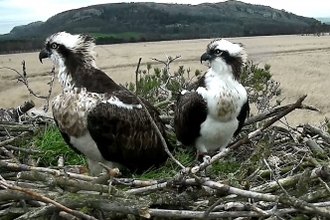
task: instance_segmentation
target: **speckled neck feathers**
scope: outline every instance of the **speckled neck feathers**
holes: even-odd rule
[[[63,88],[73,87],[75,83],[72,75],[76,74],[79,67],[83,67],[85,69],[89,69],[94,68],[98,69],[95,63],[95,52],[93,51],[95,47],[94,39],[89,36],[84,34],[74,35],[64,32],[60,32],[54,34],[47,38],[45,43],[45,47],[49,49],[51,53],[50,58],[59,68],[58,77],[61,84]]]
[[[207,53],[211,54],[217,50],[221,51],[217,58],[210,61],[211,70],[220,74],[229,74],[233,76],[237,80],[239,79],[243,68],[247,60],[247,55],[242,45],[242,44],[230,42],[224,39],[217,39],[212,41],[208,44],[206,49]]]

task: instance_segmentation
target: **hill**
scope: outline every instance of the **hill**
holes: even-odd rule
[[[283,10],[279,10],[266,6],[249,4],[238,1],[230,0],[229,1],[216,3],[205,3],[197,5],[182,4],[144,3],[118,3],[95,5],[78,9],[66,11],[49,18],[46,22],[35,22],[27,25],[14,27],[9,34],[4,35],[0,35],[0,40],[5,40],[20,45],[28,40],[30,49],[36,48],[44,38],[52,33],[65,30],[74,33],[88,33],[97,38],[97,43],[102,44],[143,41],[153,41],[177,39],[185,39],[219,37],[248,36],[289,34],[295,34],[312,31],[314,27],[322,23],[314,18],[308,18],[292,14]]]

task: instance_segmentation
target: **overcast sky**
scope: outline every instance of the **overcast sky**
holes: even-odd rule
[[[132,0],[123,0],[119,1],[113,0],[43,0],[39,1],[31,0],[0,0],[0,34],[7,33],[15,26],[27,24],[36,21],[45,21],[50,17],[56,14],[68,10],[97,4],[123,2],[132,2]],[[330,1],[326,0],[240,0],[247,3],[265,5],[278,9],[283,9],[298,15],[309,17],[330,17]],[[213,1],[201,0],[154,0],[154,2],[171,3],[183,3],[198,4],[206,2],[223,2],[224,0]],[[140,0],[139,2],[150,2],[153,0]]]

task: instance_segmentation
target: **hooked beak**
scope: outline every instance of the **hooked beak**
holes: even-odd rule
[[[212,56],[210,54],[206,53],[204,53],[201,57],[200,61],[202,64],[202,60],[203,61],[211,60]]]
[[[49,58],[50,54],[49,51],[44,48],[44,49],[41,50],[39,54],[39,59],[41,63],[43,63],[42,60],[42,59],[47,58]]]

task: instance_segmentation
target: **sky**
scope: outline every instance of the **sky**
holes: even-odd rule
[[[124,2],[134,2],[131,0],[123,0],[119,1],[111,0],[43,0],[39,1],[31,0],[0,0],[0,34],[9,33],[12,28],[19,25],[24,25],[36,21],[45,21],[52,16],[58,13],[68,10],[98,4]],[[269,6],[278,9],[282,9],[295,14],[310,17],[330,17],[330,1],[326,0],[239,0],[247,3],[263,5]],[[213,1],[201,0],[140,0],[139,2],[150,2],[165,3],[198,4],[207,2],[212,3],[219,2],[223,2],[224,0]]]

